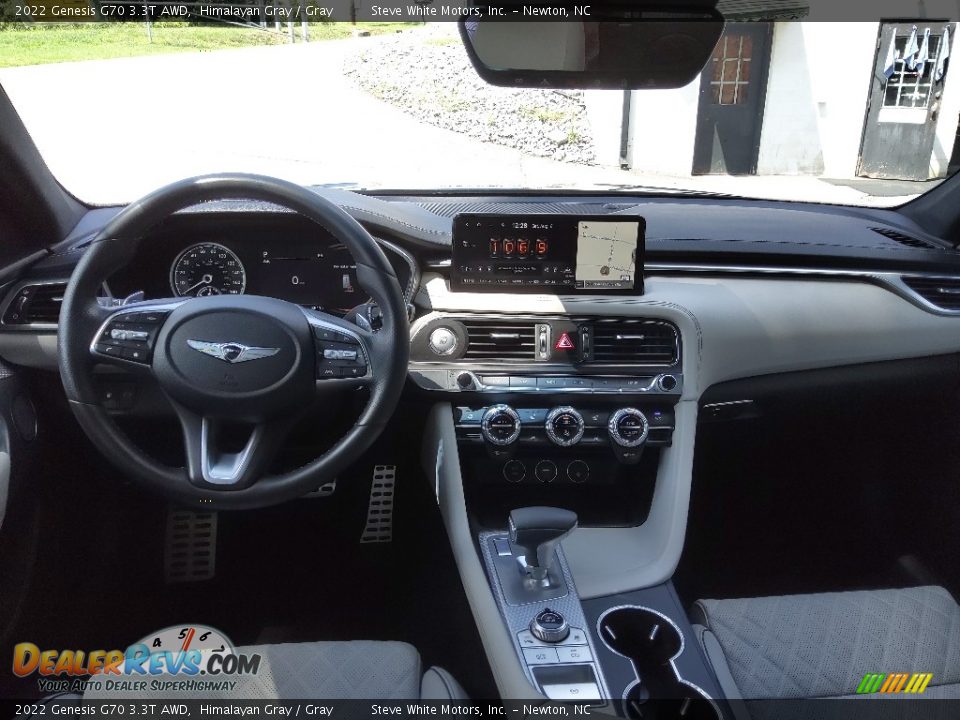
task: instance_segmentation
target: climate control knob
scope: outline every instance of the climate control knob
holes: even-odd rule
[[[641,446],[646,441],[649,430],[649,425],[646,417],[641,411],[634,408],[621,408],[611,415],[608,424],[608,433],[612,442],[616,445],[623,448],[635,448]]]
[[[521,423],[519,415],[509,405],[500,404],[488,408],[484,413],[481,419],[481,433],[485,440],[494,445],[502,447],[510,445],[516,441],[521,431]]]
[[[562,447],[569,447],[575,445],[583,437],[585,424],[583,418],[579,412],[570,406],[564,406],[553,409],[547,416],[545,426],[546,432],[551,441],[555,444]]]

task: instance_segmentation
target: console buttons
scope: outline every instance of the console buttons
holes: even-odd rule
[[[588,464],[582,460],[575,460],[568,465],[567,470],[567,476],[570,481],[580,484],[586,482],[590,474],[590,468]]]
[[[566,387],[566,378],[556,377],[542,377],[537,379],[537,387],[543,389],[558,389]]]
[[[506,405],[495,405],[485,412],[481,421],[481,431],[484,438],[490,443],[497,446],[507,446],[516,441],[520,434],[521,424],[518,414],[510,407]]]
[[[560,663],[566,663],[585,662],[594,660],[588,646],[565,646],[556,648]]]
[[[479,425],[480,423],[483,412],[482,410],[473,410],[466,407],[456,408],[459,415],[458,423],[466,425]]]
[[[545,426],[548,437],[557,445],[563,447],[569,447],[577,443],[583,435],[585,425],[582,416],[573,407],[566,406],[553,409],[547,416]]]
[[[480,376],[480,382],[486,386],[499,386],[506,387],[510,385],[510,380],[509,376]]]
[[[508,482],[515,483],[521,482],[526,477],[526,468],[524,464],[517,460],[509,460],[504,466],[502,472],[503,476]]]
[[[602,411],[591,411],[584,416],[584,419],[587,426],[592,427],[606,427],[609,417],[609,413]]]
[[[623,379],[613,378],[593,378],[592,382],[594,389],[601,392],[614,393],[620,392],[623,383]]]
[[[559,643],[555,643],[557,647],[573,645],[587,645],[587,640],[585,631],[580,628],[575,627],[571,627],[569,635]],[[555,645],[552,643],[546,643],[536,637],[528,629],[519,632],[517,636],[520,647],[541,647]],[[512,552],[507,553],[512,555]]]
[[[619,447],[634,448],[643,444],[647,438],[649,427],[646,417],[642,412],[634,408],[622,408],[613,413],[608,422],[608,432],[612,441]]]
[[[549,647],[540,647],[538,648],[523,648],[524,659],[527,665],[559,664],[559,657],[556,649]]]
[[[527,423],[541,424],[545,421],[547,414],[547,409],[522,409],[517,411],[521,418],[522,422]]]
[[[570,628],[565,618],[560,613],[549,608],[545,608],[532,619],[529,628],[534,637],[547,643],[558,643],[566,639],[570,633]]]
[[[678,382],[676,377],[672,375],[664,375],[659,378],[658,383],[659,388],[665,392],[671,392],[677,388]]]
[[[555,463],[549,460],[543,460],[538,462],[535,468],[535,476],[541,483],[550,483],[554,481],[558,474],[558,469]]]
[[[511,376],[510,379],[509,384],[511,388],[537,388],[537,378],[533,377],[525,377]]]
[[[441,356],[448,356],[454,353],[458,346],[458,342],[456,334],[449,328],[445,327],[438,327],[431,332],[428,343],[431,351],[435,354]]]
[[[585,683],[555,684],[543,684],[543,691],[548,699],[560,702],[582,702],[586,700],[597,700],[601,699],[601,695],[598,685],[594,682],[587,682]]]

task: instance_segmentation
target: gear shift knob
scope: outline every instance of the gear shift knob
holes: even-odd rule
[[[525,574],[539,584],[549,584],[548,574],[555,557],[556,546],[577,527],[578,518],[575,512],[563,509],[541,506],[514,509],[509,515],[509,537],[514,556],[518,559]]]

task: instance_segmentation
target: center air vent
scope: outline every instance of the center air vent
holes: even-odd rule
[[[464,320],[463,324],[466,329],[468,342],[464,358],[478,360],[510,360],[533,361],[535,357],[535,323],[528,321],[512,321],[504,319],[502,320]]]
[[[938,250],[943,248],[935,244],[906,234],[891,228],[877,227],[870,227],[871,230],[890,239],[902,245],[915,248]]]
[[[598,320],[593,325],[587,362],[623,365],[641,364],[646,365],[674,365],[679,359],[679,338],[674,326],[666,322],[649,320],[639,320],[635,321],[623,320],[610,321]]]
[[[953,311],[960,311],[960,277],[945,277],[903,276],[902,280],[908,287],[930,303],[944,310]]]
[[[66,281],[53,283],[25,285],[18,290],[9,304],[3,317],[3,323],[8,325],[43,324],[57,324],[64,294],[67,285]]]

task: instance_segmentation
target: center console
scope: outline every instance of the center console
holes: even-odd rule
[[[703,343],[696,317],[668,299],[643,295],[643,219],[633,216],[586,217],[461,215],[454,219],[452,260],[445,275],[425,276],[421,300],[430,310],[411,327],[410,380],[434,400],[424,437],[423,468],[432,479],[457,561],[502,697],[520,699],[545,698],[589,704],[628,717],[720,718],[719,693],[669,581],[682,547],[689,493],[696,414],[696,380]]]
[[[614,402],[578,402],[558,396],[553,404],[548,396],[536,404],[523,401],[462,405],[453,409],[465,491],[471,511],[481,527],[497,526],[512,508],[533,503],[567,508],[578,512],[581,524],[605,527],[638,525],[645,520],[655,484],[660,448],[671,446],[674,418],[670,401],[639,403],[629,406]]]

